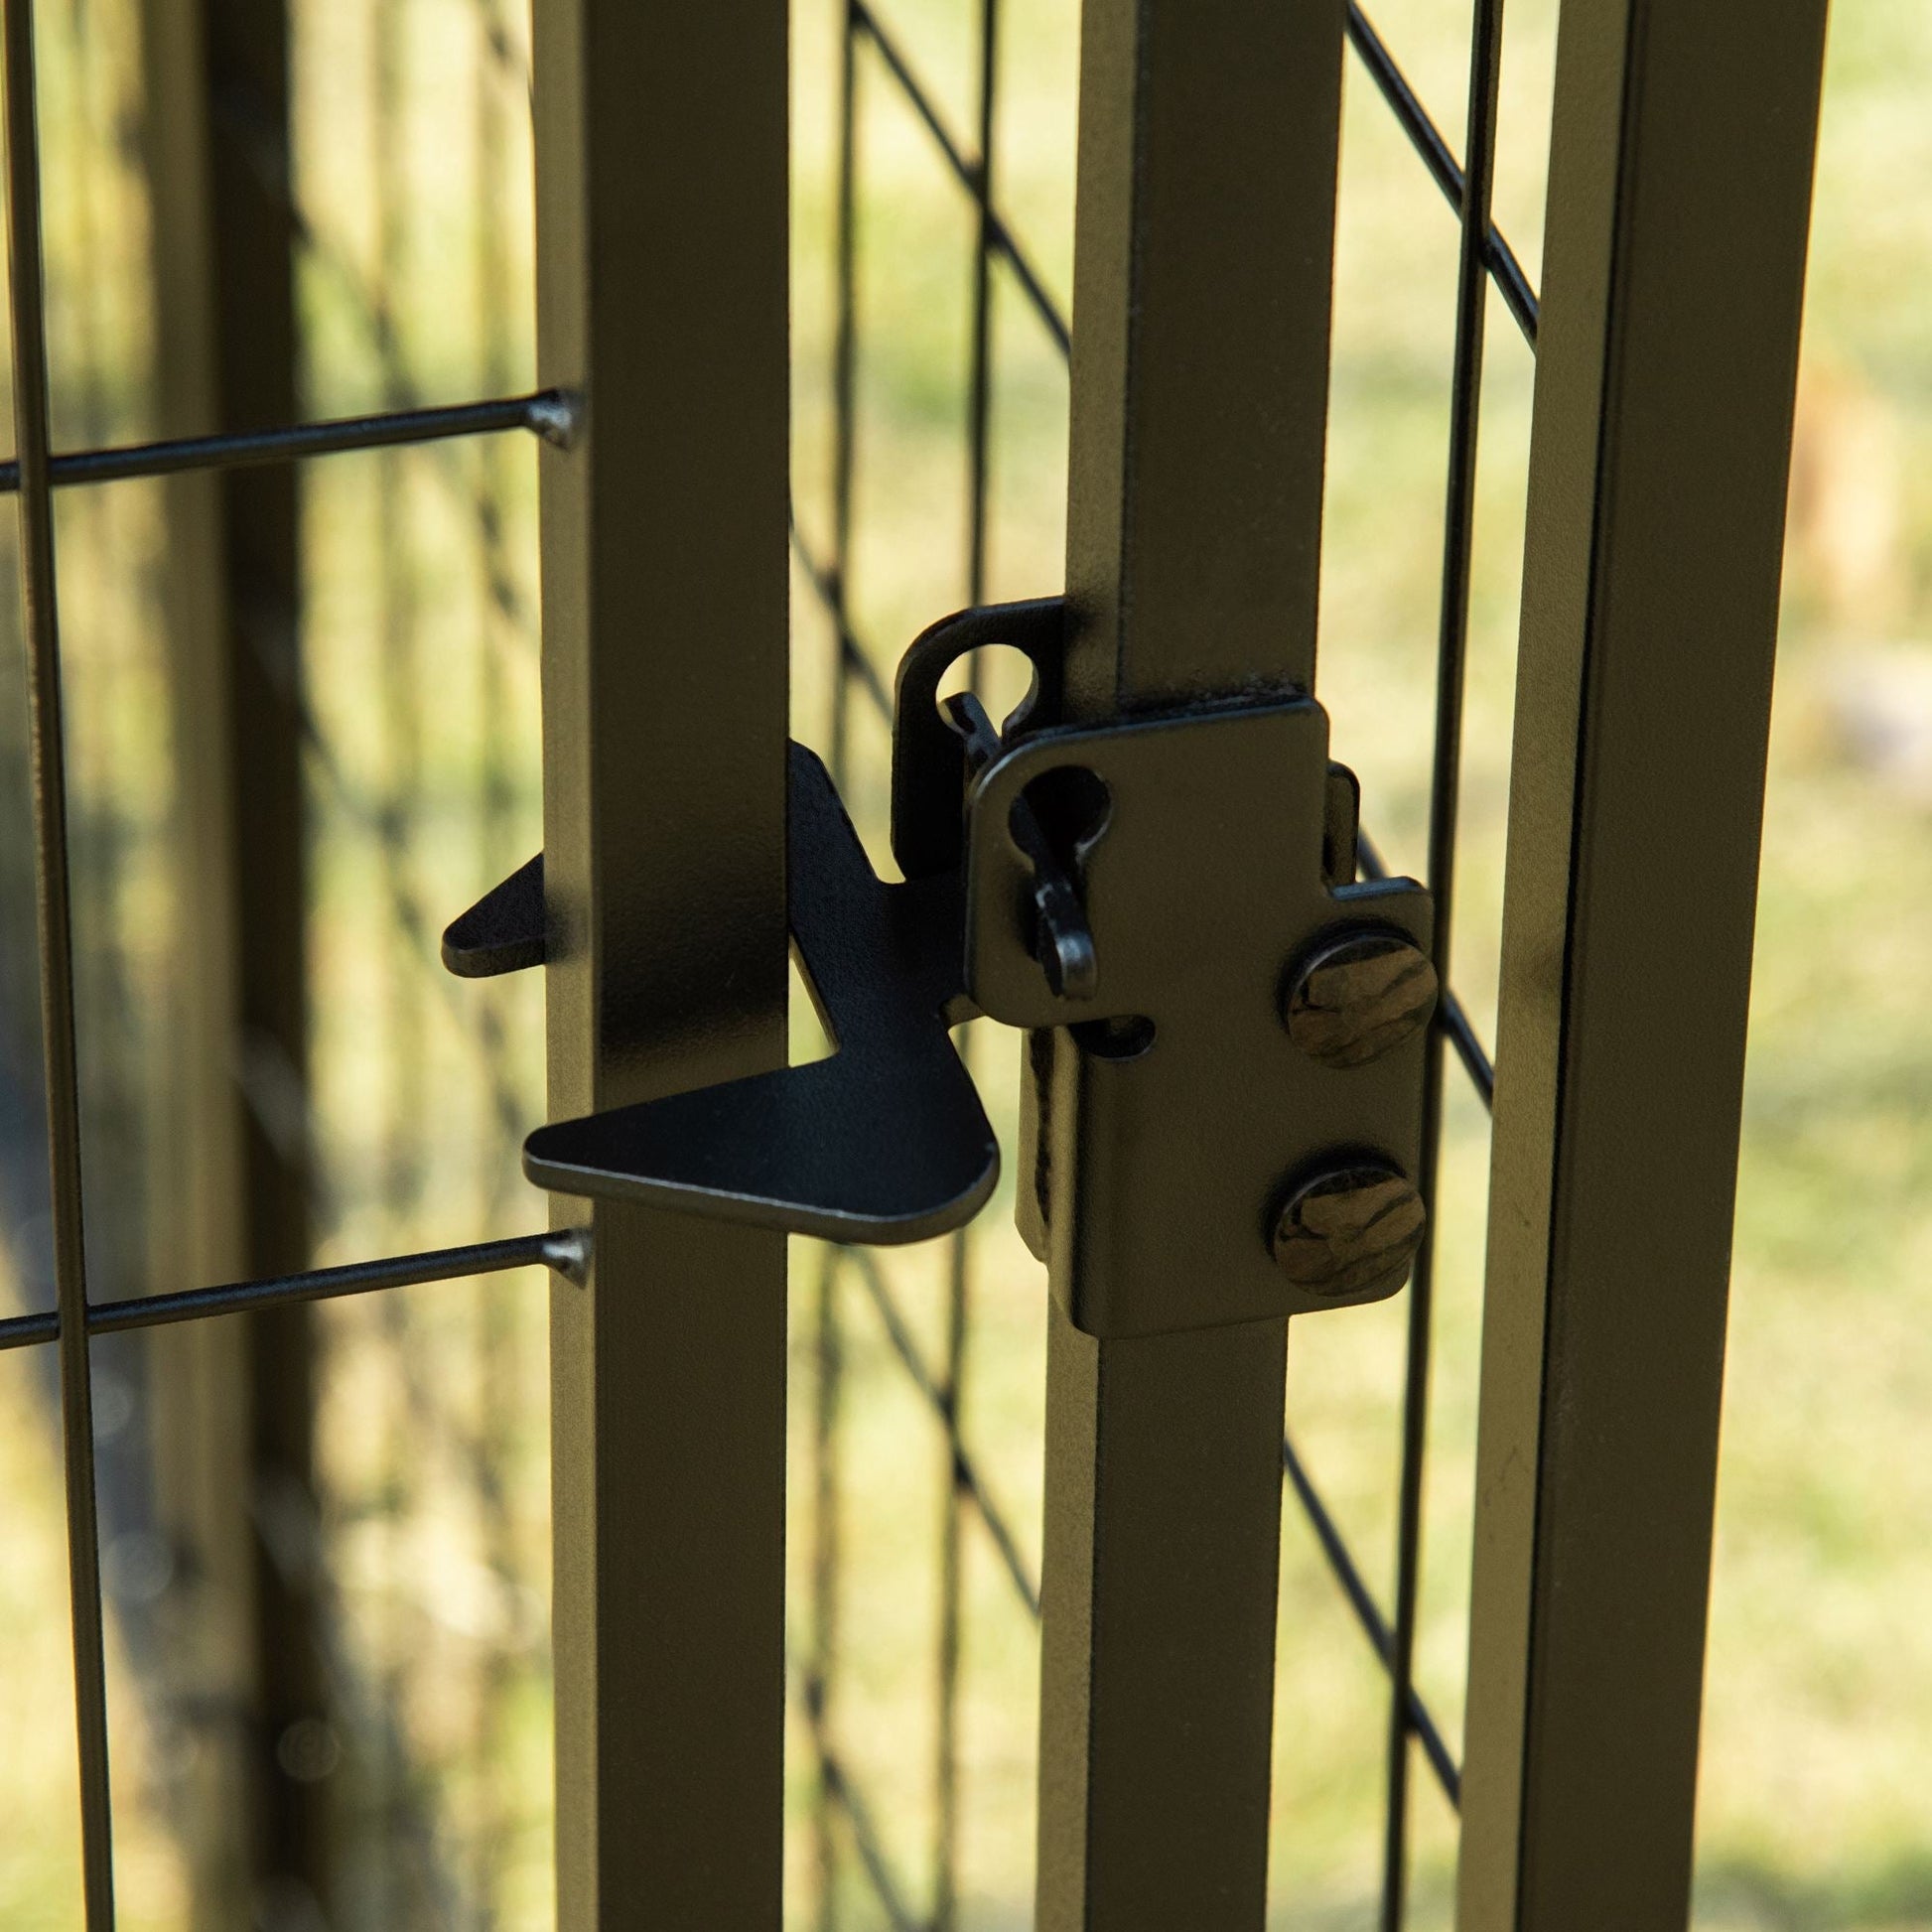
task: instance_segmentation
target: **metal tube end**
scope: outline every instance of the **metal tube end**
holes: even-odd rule
[[[580,1288],[588,1283],[592,1249],[591,1235],[589,1229],[570,1228],[552,1231],[545,1239],[543,1253],[545,1264]]]
[[[573,447],[584,416],[584,404],[581,394],[563,390],[550,390],[531,397],[527,403],[525,419],[527,426],[553,447],[568,450]]]

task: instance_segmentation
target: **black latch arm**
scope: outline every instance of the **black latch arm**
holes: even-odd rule
[[[965,1224],[992,1194],[999,1171],[997,1142],[969,1077],[946,1034],[948,1020],[965,1016],[957,876],[947,875],[893,886],[878,880],[821,760],[795,743],[790,750],[788,897],[793,948],[836,1050],[826,1059],[544,1126],[526,1140],[523,1165],[530,1180],[555,1192],[631,1200],[833,1240],[890,1245],[925,1239]],[[542,951],[542,902],[524,891],[522,932],[498,931],[499,953]],[[513,880],[482,901],[499,909]],[[479,918],[475,910],[453,924],[452,936]]]

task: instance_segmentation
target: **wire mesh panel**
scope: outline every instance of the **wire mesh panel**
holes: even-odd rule
[[[951,1923],[961,1895],[958,1525],[977,1515],[1017,1604],[1036,1617],[1037,1588],[1021,1530],[987,1491],[987,1448],[973,1438],[955,1380],[972,1357],[975,1273],[1016,1267],[1010,1253],[986,1259],[979,1228],[957,1239],[946,1271],[946,1322],[924,1353],[900,1302],[930,1296],[934,1285],[857,1254],[827,1257],[818,1270],[812,1588],[814,1648],[805,1662],[805,1703],[821,1777],[818,1864],[821,1914],[884,1912],[891,1923]],[[847,749],[868,711],[884,719],[890,644],[862,615],[868,604],[897,616],[908,599],[890,552],[878,567],[895,579],[889,594],[867,596],[865,494],[855,491],[854,466],[871,460],[867,430],[891,452],[892,424],[868,425],[862,396],[871,355],[892,360],[888,322],[869,319],[868,307],[898,314],[892,249],[876,233],[903,234],[924,260],[935,215],[898,185],[907,169],[929,165],[952,178],[965,217],[955,224],[966,269],[955,298],[967,321],[955,350],[964,505],[961,575],[973,602],[988,598],[990,530],[1007,536],[1011,559],[991,595],[1022,595],[1054,582],[1056,556],[1001,529],[988,428],[1000,420],[996,339],[1031,404],[1041,359],[1069,349],[1064,298],[1001,205],[1000,9],[979,10],[976,43],[962,49],[961,24],[909,8],[904,30],[882,9],[844,8],[837,35],[840,109],[831,146],[830,215],[836,227],[826,521],[802,514],[798,543],[803,582],[827,612],[834,662],[829,741],[864,798],[866,758]],[[933,1608],[930,1828],[923,1844],[884,1821],[893,1811],[860,1782],[840,1733],[840,1566],[850,1555],[838,1497],[859,1433],[847,1391],[850,1323],[879,1316],[893,1351],[930,1408],[954,1473],[941,1509],[940,1596]],[[1442,587],[1440,719],[1429,820],[1446,954],[1455,839],[1456,766],[1486,289],[1492,276],[1523,333],[1534,340],[1536,301],[1514,252],[1488,221],[1500,10],[1480,9],[1473,49],[1472,186],[1366,15],[1351,7],[1346,31],[1362,68],[1440,190],[1464,216],[1465,268],[1446,293],[1456,315],[1449,490]],[[1409,1770],[1415,1750],[1452,1802],[1459,1778],[1449,1742],[1413,1684],[1428,1388],[1429,1280],[1426,1267],[1411,1305],[1394,1616],[1385,1613],[1292,1440],[1284,1445],[1285,1470],[1344,1596],[1392,1680],[1385,1923],[1400,1923]],[[1451,999],[1444,1031],[1459,1071],[1486,1101],[1494,1079],[1472,1023]],[[1008,27],[1024,40],[1005,68],[1034,79],[1053,58],[1052,40],[1034,17]],[[1012,1871],[973,1875],[983,1904],[1025,1896]],[[951,69],[922,69],[910,49],[920,37],[954,57]],[[1063,212],[1051,219],[1063,289],[1067,238]],[[998,1841],[1008,1860],[1028,1848],[1011,1825]],[[876,381],[882,411],[897,401],[888,373]],[[999,1800],[981,1783],[976,1801],[997,1811]]]
[[[782,47],[776,16],[673,24],[612,0],[561,0],[527,27],[504,1],[147,10],[148,74],[183,87],[149,151],[192,185],[155,191],[163,359],[200,372],[132,428],[103,403],[85,268],[106,212],[80,196],[73,261],[44,244],[34,9],[5,11],[16,459],[37,886],[51,1298],[0,1321],[0,1348],[40,1351],[58,1372],[87,1920],[114,1922],[109,1661],[144,1587],[103,1587],[102,1556],[125,1546],[108,1336],[249,1313],[238,1358],[155,1351],[144,1372],[157,1407],[202,1375],[246,1384],[241,1410],[177,1415],[169,1480],[196,1473],[229,1492],[184,1521],[149,1598],[196,1594],[237,1537],[253,1570],[252,1675],[160,1701],[160,1725],[234,1755],[245,1817],[191,1860],[203,1923],[239,1909],[267,1925],[508,1923],[549,1909],[551,1669],[541,1597],[544,1509],[536,1298],[510,1282],[405,1291],[546,1267],[554,1349],[560,1917],[777,1922],[781,1413],[777,1238],[605,1203],[539,1230],[506,1159],[539,1110],[534,990],[455,988],[436,974],[435,931],[461,898],[522,858],[535,833],[537,608],[533,465],[545,469],[546,852],[575,946],[552,959],[548,1036],[553,1111],[645,1094],[665,1078],[717,1079],[775,1057],[782,639]],[[1056,589],[1062,571],[1075,9],[869,1],[801,11],[794,205],[828,271],[793,349],[800,459],[788,522],[801,599],[793,715],[873,839],[885,815],[894,647],[946,607]],[[794,1266],[788,1898],[800,1923],[955,1927],[1026,1922],[1034,1853],[1043,1290],[1002,1215],[906,1259],[827,1247]],[[1538,298],[1493,215],[1504,51],[1500,0],[1473,0],[1459,155],[1358,6],[1297,25],[1327,61],[1353,49],[1345,155],[1365,103],[1391,115],[1457,238],[1445,276],[1425,763],[1375,738],[1392,657],[1352,684],[1332,594],[1323,615],[1323,690],[1364,769],[1369,829],[1434,895],[1436,959],[1450,966],[1424,1092],[1422,1193],[1435,1211],[1406,1304],[1363,1333],[1380,1353],[1393,1575],[1322,1474],[1322,1371],[1347,1357],[1299,1331],[1281,1467],[1303,1553],[1326,1572],[1380,1677],[1376,1910],[1384,1927],[1440,1917],[1448,1888],[1409,1882],[1424,1781],[1460,1803],[1454,1683],[1423,1686],[1436,1228],[1476,1236],[1460,1204],[1496,1094],[1479,1001],[1452,991],[1473,953],[1454,945],[1491,291],[1533,351]],[[134,1058],[82,1050],[101,1017],[138,1003],[133,925],[150,834],[89,823],[88,738],[63,724],[91,590],[58,574],[123,484],[180,546],[172,679],[177,766],[153,815],[207,858],[184,1037],[226,1064],[188,1077],[196,1165],[232,1163],[231,1190],[288,1195],[268,1238],[233,1199],[213,1238],[144,1213],[95,1218],[140,1162],[103,1124],[153,1098],[115,1096]],[[1072,1847],[1065,1763],[1117,1790],[1173,1774],[1070,1748],[1065,1681],[1102,1676],[1092,1648],[1047,1658],[1042,1920],[1071,1923],[1138,1867]],[[1317,1923],[1328,1904],[1289,1838],[1310,1680],[1285,1590],[1274,1916]],[[1242,1714],[1253,1758],[1193,1790],[1207,1834],[1239,1838],[1247,1890],[1235,1916],[1259,1922],[1267,1712]],[[1216,1755],[1218,1641],[1173,1657],[1175,1737]],[[1008,1131],[1020,1107],[1013,1042],[980,1026],[964,1052]],[[1275,483],[1318,522],[1313,416],[1287,411],[1310,448]],[[62,82],[114,90],[73,2]],[[690,996],[671,1040],[640,1043],[653,989]],[[548,389],[533,390],[527,290],[541,283]],[[1280,1324],[1237,1352],[1279,1395]],[[988,652],[967,684],[1006,705],[1021,675]],[[1321,194],[1256,211],[1321,235]],[[531,244],[529,141],[534,94],[542,229]],[[1323,387],[1318,354],[1290,357],[1289,386]],[[1593,32],[1610,0],[1573,0],[1570,32]],[[662,197],[630,199],[643,141]],[[1794,305],[1795,264],[1756,265]]]
[[[531,472],[493,449],[350,461],[337,478],[294,477],[289,457],[555,424],[551,404],[466,399],[526,379],[529,356],[528,57],[522,28],[487,5],[305,11],[246,9],[43,9],[43,109],[64,187],[49,200],[55,420],[64,454],[59,483],[175,477],[64,496],[67,614],[81,1061],[126,1084],[160,1061],[154,1088],[122,1098],[84,1077],[94,1330],[151,1321],[155,1294],[531,1222],[509,1189],[513,1131],[531,1115],[540,1048],[527,994],[457,999],[435,955],[448,905],[533,835],[535,655]],[[137,1918],[177,1897],[198,1922],[466,1923],[542,1906],[550,1886],[540,1310],[508,1285],[374,1321],[321,1317],[278,1345],[279,1380],[255,1381],[233,1326],[98,1341],[104,1567],[118,1679],[116,1780]],[[260,1183],[226,1170],[224,1114],[239,1103],[241,1132],[295,1179],[295,1237],[259,1237]],[[345,1290],[542,1260],[544,1237],[320,1279]],[[222,737],[233,695],[216,649],[230,608],[240,668],[289,723]],[[145,892],[147,985],[137,1000],[100,979],[129,953],[98,921]],[[295,985],[274,1026],[225,1006],[234,959]],[[126,836],[98,835],[94,799],[178,857],[167,887]],[[308,1278],[173,1306],[173,1316],[310,1295]],[[90,754],[105,696],[127,717],[114,763]],[[280,579],[262,576],[262,517],[282,516]],[[287,296],[280,334],[259,284],[279,255]],[[198,493],[197,472],[239,466],[228,498]],[[35,1312],[8,1327],[10,1345],[47,1338],[54,1322]],[[94,637],[129,652],[127,668],[102,677]],[[345,99],[360,110],[366,140],[337,140]],[[148,309],[143,227],[155,235],[158,293]],[[124,563],[150,593],[147,617],[114,573]],[[222,789],[237,751],[255,761],[235,793]],[[48,1226],[29,1209],[8,1216],[9,1237]],[[237,197],[255,212],[254,241],[235,230]],[[34,1256],[16,1252],[34,1310]],[[362,409],[352,424],[295,421]]]

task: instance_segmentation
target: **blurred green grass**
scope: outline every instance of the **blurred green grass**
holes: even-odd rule
[[[1842,4],[1833,27],[1773,754],[1740,1195],[1701,1813],[1698,1922],[1711,1932],[1932,1928],[1932,15],[1911,0]],[[1420,865],[1451,329],[1454,222],[1353,62],[1348,68],[1322,612],[1322,690],[1372,824],[1398,866]],[[506,1601],[541,1604],[545,1537],[541,1320],[532,1297],[494,1305],[519,1350],[510,1384],[448,1392],[460,1420],[495,1408],[515,1496],[508,1552],[487,1539],[459,1462],[431,1456],[396,1489],[413,1417],[395,1340],[372,1311],[332,1313],[329,1449],[344,1505],[338,1547],[354,1635],[384,1668],[454,1846],[507,1831],[514,1840],[504,1924],[547,1923],[547,1706],[528,1627],[507,1727],[480,1740],[467,1677],[486,1645],[453,1633],[424,1580],[472,1563],[514,1586],[476,1598],[478,1629],[498,1629]],[[492,611],[479,583],[467,456],[345,460],[310,472],[310,678],[318,711],[369,794],[409,793],[409,886],[433,907],[460,902],[486,872],[473,807],[483,746],[478,652],[492,652],[516,725],[505,759],[512,819],[533,840],[533,658],[528,635]],[[860,430],[851,574],[854,621],[882,660],[963,596],[970,205],[863,48]],[[321,1120],[338,1203],[330,1258],[526,1212],[467,1069],[456,1016],[398,993],[390,889],[367,837],[325,801],[314,928]],[[844,1342],[836,1726],[914,1898],[924,1895],[931,1817],[938,1544],[947,1462],[856,1274],[836,1289]],[[1284,1520],[1274,1922],[1283,1932],[1344,1932],[1374,1923],[1384,1698],[1376,1667],[1292,1502]],[[73,1821],[54,1463],[40,1404],[17,1366],[0,1382],[0,1922],[60,1927],[71,1921]],[[1454,979],[1490,1037],[1532,359],[1500,305],[1491,305]],[[1450,1108],[1420,1657],[1424,1687],[1453,1739],[1459,1730],[1487,1128],[1459,1089]],[[1035,1674],[1033,1627],[970,1519],[965,1574],[963,1923],[979,1932],[1029,1921]],[[407,184],[422,206],[394,297],[398,342],[426,393],[474,387],[482,340],[462,91],[447,84],[452,38],[470,33],[462,0],[410,0]],[[167,782],[152,717],[155,640],[139,612],[160,535],[154,504],[123,491],[69,514],[78,781],[104,789]],[[1297,1327],[1290,1376],[1297,1440],[1380,1593],[1391,1572],[1401,1353],[1400,1307]],[[86,130],[100,121],[57,53],[49,63],[49,123],[75,165],[50,174],[66,340],[88,348],[93,391],[115,427],[138,424],[143,397],[140,214],[128,189],[97,190],[89,213]],[[808,539],[823,551],[829,473],[836,7],[802,0],[795,12],[795,486]],[[1037,1569],[1043,1284],[1010,1228],[1010,1192],[982,1223],[963,1432]],[[991,592],[996,598],[1054,589],[1061,575],[1065,381],[1054,348],[999,269]],[[998,199],[1063,307],[1070,296],[1075,0],[1008,8]],[[301,0],[301,189],[354,266],[375,246],[365,7]],[[1498,217],[1535,275],[1556,0],[1517,0],[1509,15]],[[117,1671],[116,1719],[128,1727],[123,1881],[131,1924],[182,1924],[187,1907],[160,1796],[142,1777],[141,1707]],[[318,411],[364,406],[384,391],[353,278],[319,262],[304,277]],[[1459,148],[1466,8],[1453,0],[1383,0],[1377,23]],[[794,1647],[809,1642],[817,1256],[795,1256],[793,1492]],[[391,464],[406,532],[403,594],[415,611],[415,735],[383,710],[378,464]],[[897,0],[884,12],[956,129],[973,123],[967,0]],[[421,1079],[446,1100],[419,1129],[420,1187],[401,1202],[364,1128],[394,1118],[397,1028],[420,1029]],[[1419,1775],[1414,1924],[1449,1923],[1453,1825]],[[793,706],[801,736],[823,743],[830,710],[829,631],[801,576]],[[896,1259],[887,1276],[918,1343],[935,1362],[943,1349],[943,1253]],[[801,1725],[789,1769],[791,1917],[813,1923],[813,1777]],[[410,1346],[462,1354],[491,1306],[458,1288],[410,1302]],[[534,601],[531,467],[522,455],[495,471],[516,583]],[[854,709],[853,794],[883,864],[884,734]],[[1017,1047],[984,1029],[975,1058],[1010,1140]],[[846,1838],[839,1842],[838,1923],[881,1925]],[[537,1093],[537,1014],[507,1007],[512,1080]],[[515,372],[527,368],[527,244],[514,252]],[[101,276],[82,241],[114,231],[127,258]],[[513,1790],[508,1814],[478,1779],[479,1751]],[[152,870],[128,886],[130,906],[153,905]],[[491,209],[513,236],[528,203]]]

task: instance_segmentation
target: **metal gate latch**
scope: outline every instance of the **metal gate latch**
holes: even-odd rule
[[[821,760],[790,747],[787,905],[795,956],[835,1049],[828,1058],[538,1128],[523,1149],[528,1178],[561,1194],[633,1200],[846,1242],[901,1244],[964,1226],[994,1191],[998,1143],[947,1029],[980,1014],[1029,1031],[1016,1217],[1085,1330],[1107,1336],[1191,1328],[1383,1299],[1401,1288],[1424,1232],[1417,1187],[1424,1057],[1438,995],[1429,895],[1412,880],[1357,882],[1356,779],[1327,759],[1327,717],[1311,697],[1272,696],[1072,728],[1060,722],[1064,604],[1057,599],[968,611],[934,624],[904,654],[896,685],[891,845],[904,883],[878,880]],[[540,855],[449,926],[442,950],[453,973],[485,977],[541,963],[546,949]],[[956,660],[992,643],[1021,649],[1034,666],[1033,690],[1000,731],[973,696],[937,697]]]

